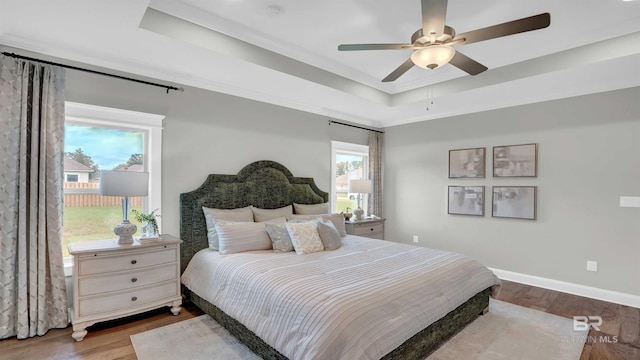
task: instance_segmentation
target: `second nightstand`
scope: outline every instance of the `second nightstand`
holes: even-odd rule
[[[345,226],[347,234],[355,235],[360,236],[378,239],[384,239],[384,223],[386,219],[377,218],[375,219],[367,219],[356,221],[346,221]]]

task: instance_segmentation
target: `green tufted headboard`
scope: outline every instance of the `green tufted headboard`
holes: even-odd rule
[[[225,209],[241,208],[250,205],[261,208],[272,209],[283,207],[294,203],[307,204],[323,203],[328,201],[328,194],[318,188],[312,178],[306,178],[294,177],[286,167],[276,162],[264,160],[252,163],[241,169],[237,175],[226,175],[210,174],[200,187],[195,190],[180,195],[180,237],[184,241],[181,247],[181,272],[183,272],[190,260],[197,251],[208,247],[207,230],[206,223],[202,207]]]

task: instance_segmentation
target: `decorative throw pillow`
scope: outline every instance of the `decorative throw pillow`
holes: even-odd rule
[[[329,208],[328,203],[314,204],[302,204],[294,203],[293,205],[296,214],[303,215],[310,215],[325,214],[329,213]]]
[[[265,228],[271,240],[274,252],[289,252],[294,250],[294,248],[287,230],[286,224],[282,223],[277,223],[269,222],[265,224]]]
[[[296,253],[299,255],[307,254],[324,250],[324,246],[318,232],[316,222],[306,222],[302,223],[287,223],[286,227]]]
[[[275,209],[263,209],[252,206],[251,209],[253,213],[254,221],[259,222],[267,221],[273,219],[277,218],[286,217],[293,214],[293,210],[292,205],[289,205],[284,207]]]
[[[337,249],[342,245],[341,241],[341,237],[338,231],[331,221],[324,222],[317,222],[317,229],[322,242],[324,246],[324,250],[333,250]]]
[[[219,250],[221,254],[229,254],[255,250],[267,250],[272,248],[271,241],[265,229],[265,223],[251,223],[215,224],[219,239]]]

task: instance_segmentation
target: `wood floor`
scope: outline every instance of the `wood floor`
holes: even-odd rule
[[[576,316],[601,316],[603,321],[599,331],[590,329],[580,360],[636,360],[640,359],[640,309],[587,298],[511,282],[503,281],[503,287],[498,299],[526,307],[569,318]]]
[[[581,297],[516,283],[504,281],[502,290],[498,299],[526,307],[569,318],[579,315],[602,316],[603,322],[599,333],[592,329],[580,359],[585,360],[640,360],[640,309]],[[71,338],[72,328],[50,330],[46,335],[25,340],[10,339],[0,340],[0,359],[7,360],[55,359],[137,359],[129,338],[131,335],[201,315],[202,311],[188,304],[178,316],[172,316],[166,308],[125,319],[93,325],[83,342],[76,342]]]

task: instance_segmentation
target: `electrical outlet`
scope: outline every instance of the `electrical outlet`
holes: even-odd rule
[[[597,272],[598,270],[598,263],[595,261],[587,261],[587,266],[586,270],[588,271]]]
[[[621,196],[620,199],[620,207],[640,207],[640,197],[636,196]]]
[[[419,237],[416,235],[414,235],[413,238],[413,242],[415,243],[419,243]]]

